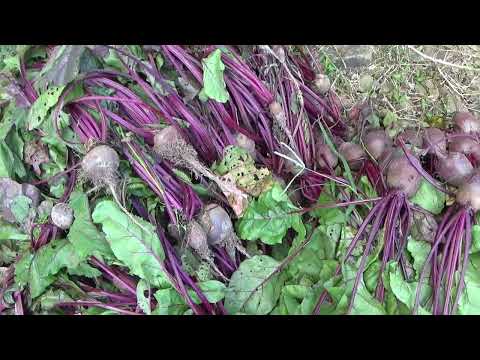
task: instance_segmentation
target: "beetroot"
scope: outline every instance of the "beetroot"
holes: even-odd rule
[[[407,272],[407,265],[404,254],[412,222],[412,211],[408,198],[415,194],[422,178],[406,157],[394,151],[390,162],[387,168],[386,179],[388,190],[369,212],[360,226],[355,236],[349,245],[344,258],[344,262],[349,258],[361,239],[366,238],[366,242],[354,283],[349,305],[348,312],[352,310],[359,284],[364,272],[367,260],[374,248],[373,244],[383,227],[383,241],[380,270],[375,292],[375,296],[380,302],[384,302],[385,292],[382,275],[388,263],[393,260],[399,263],[405,275]],[[317,302],[314,313],[318,313],[326,295],[326,291],[324,291]],[[336,275],[340,274],[342,265],[338,265]]]
[[[330,81],[327,75],[323,74],[316,74],[314,82],[314,85],[318,92],[323,95],[327,93],[330,89],[331,85]]]
[[[195,220],[191,220],[187,226],[186,235],[186,241],[187,245],[191,247],[200,257],[202,259],[208,263],[215,273],[223,279],[223,280],[228,281],[228,279],[217,267],[214,262],[214,256],[209,246],[207,238],[207,234],[201,225]]]
[[[204,230],[196,220],[192,220],[188,225],[186,235],[186,239],[187,245],[197,252],[201,258],[206,259],[214,258],[213,257],[208,246],[207,236]]]
[[[69,229],[72,224],[74,219],[73,210],[67,203],[58,203],[52,208],[51,213],[51,219],[53,224],[60,228],[64,230]]]
[[[454,134],[451,139],[449,145],[449,150],[454,152],[458,152],[468,156],[476,167],[480,160],[480,144],[474,139],[473,139],[471,135],[465,134],[464,135],[460,134]]]
[[[457,129],[464,133],[478,133],[480,130],[480,120],[472,114],[468,112],[458,112],[454,115],[453,120],[454,124]]]
[[[446,155],[441,155],[437,154],[436,170],[439,176],[446,182],[451,185],[455,186],[459,186],[466,179],[471,175],[473,171],[473,167],[471,163],[465,155],[461,153],[451,152]]]
[[[445,135],[443,131],[439,129],[435,128],[428,128],[424,130],[423,143],[423,148],[430,154],[440,154],[446,152],[447,145]]]
[[[449,143],[449,150],[453,152],[457,152],[465,154],[469,154],[476,150],[474,149],[479,145],[477,141],[473,139],[470,135],[466,134],[465,135],[459,134],[455,134],[452,138]]]
[[[199,222],[207,234],[208,245],[225,247],[232,260],[235,261],[235,250],[237,250],[248,257],[246,250],[242,247],[238,238],[235,233],[231,219],[228,213],[220,206],[214,203],[210,203],[205,206],[204,210],[200,216]]]
[[[349,142],[345,142],[340,145],[339,149],[339,153],[343,156],[352,170],[358,170],[361,168],[362,164],[366,157],[366,154],[364,150],[360,145]]]
[[[423,136],[422,132],[416,129],[412,129],[408,128],[410,129],[405,129],[403,132],[398,135],[404,142],[404,143],[412,145],[415,147],[420,148],[423,146]]]
[[[472,224],[475,220],[475,214],[480,208],[480,175],[476,173],[460,184],[456,197],[456,204],[448,208],[435,234],[433,244],[419,278],[419,284],[423,284],[427,272],[430,268],[430,279],[433,295],[431,310],[434,315],[448,315],[455,314],[465,285],[464,281],[466,269],[469,263],[469,256],[472,239]],[[420,305],[420,299],[421,287],[418,285],[413,311],[415,315]],[[456,288],[456,295],[452,293]]]
[[[100,145],[95,147],[86,154],[81,163],[82,169],[87,178],[95,185],[111,185],[116,183],[118,178],[118,169],[120,162],[119,156],[115,150],[109,146],[105,145]]]
[[[478,174],[475,174],[472,178],[462,184],[459,188],[456,195],[456,202],[461,205],[467,207],[472,208],[476,212],[480,210],[480,178]]]
[[[274,119],[279,119],[277,118],[285,117],[284,111],[283,110],[281,104],[275,101],[269,105],[269,110]]]
[[[316,149],[316,151],[317,161],[321,169],[322,168],[333,169],[337,166],[338,162],[338,158],[336,154],[331,151],[330,147],[326,144],[317,144]]]
[[[368,132],[365,136],[363,141],[367,150],[368,154],[372,156],[376,160],[380,159],[380,158],[384,153],[387,150],[392,147],[392,141],[387,135],[384,130],[375,130]]]
[[[236,187],[234,183],[221,179],[215,175],[205,166],[198,160],[197,153],[193,147],[184,140],[177,129],[173,126],[168,126],[156,134],[154,138],[154,151],[161,157],[177,165],[191,170],[197,174],[202,175],[209,179],[218,185],[218,186],[228,199],[230,205],[237,216],[241,216],[243,212],[248,204],[248,195],[244,192]]]
[[[416,169],[411,166],[409,160],[404,156],[400,157],[397,157],[392,160],[388,168],[387,175],[387,184],[390,189],[396,189],[404,193],[408,197],[413,196],[417,191],[419,186],[422,179],[421,175],[417,171]]]
[[[213,245],[225,244],[230,238],[235,236],[232,222],[228,213],[220,206],[216,204],[211,203],[206,206],[200,218],[200,222],[205,230],[207,234],[208,244]]]

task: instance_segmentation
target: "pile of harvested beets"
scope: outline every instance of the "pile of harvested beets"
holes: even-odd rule
[[[480,119],[464,111],[448,115],[442,128],[414,127],[400,130],[395,138],[369,119],[376,109],[366,102],[347,110],[342,106],[312,49],[306,46],[179,46],[175,45],[23,46],[1,46],[0,57],[0,314],[164,315],[425,314],[442,315],[480,313],[480,227],[475,216],[480,207]]]

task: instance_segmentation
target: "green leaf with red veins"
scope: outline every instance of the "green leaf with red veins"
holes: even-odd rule
[[[136,216],[130,214],[128,215],[114,202],[110,200],[103,200],[97,204],[93,212],[92,217],[93,222],[102,225],[102,230],[106,235],[106,239],[117,259],[123,263],[130,269],[131,273],[140,277],[156,287],[163,288],[171,285],[163,270],[163,263],[165,256],[161,243],[152,224]]]
[[[281,273],[273,275],[269,280],[262,284],[267,277],[271,276],[280,263],[270,257],[265,255],[260,256],[255,256],[242,262],[239,267],[232,276],[225,295],[225,307],[229,314],[245,313],[252,315],[265,315],[271,312],[277,303],[280,296],[283,284],[285,280],[285,275]]]

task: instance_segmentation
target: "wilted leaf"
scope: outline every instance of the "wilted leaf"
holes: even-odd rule
[[[238,188],[255,197],[261,194],[264,190],[269,188],[272,184],[272,177],[270,171],[266,168],[257,168],[254,161],[249,152],[242,148],[235,146],[227,146],[224,150],[223,157],[218,165],[214,164],[213,169],[217,174],[221,175],[223,179],[230,179],[235,182]]]
[[[61,46],[57,46],[54,53],[45,65],[39,75],[39,84],[51,83],[56,86],[64,86],[76,78],[79,72],[80,59],[86,47],[82,45],[63,45]]]
[[[47,148],[42,142],[38,141],[31,141],[26,144],[24,151],[24,162],[29,165],[33,167],[34,171],[37,175],[41,175],[40,165],[46,164],[51,160],[47,152]]]

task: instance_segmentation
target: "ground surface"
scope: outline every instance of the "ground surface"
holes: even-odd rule
[[[347,110],[359,102],[369,98],[380,120],[394,132],[403,127],[424,125],[441,122],[458,110],[468,110],[478,114],[480,110],[480,46],[461,46],[455,45],[423,46],[388,45],[382,46],[322,45],[314,47],[319,59],[330,79],[334,90],[340,97]]]

